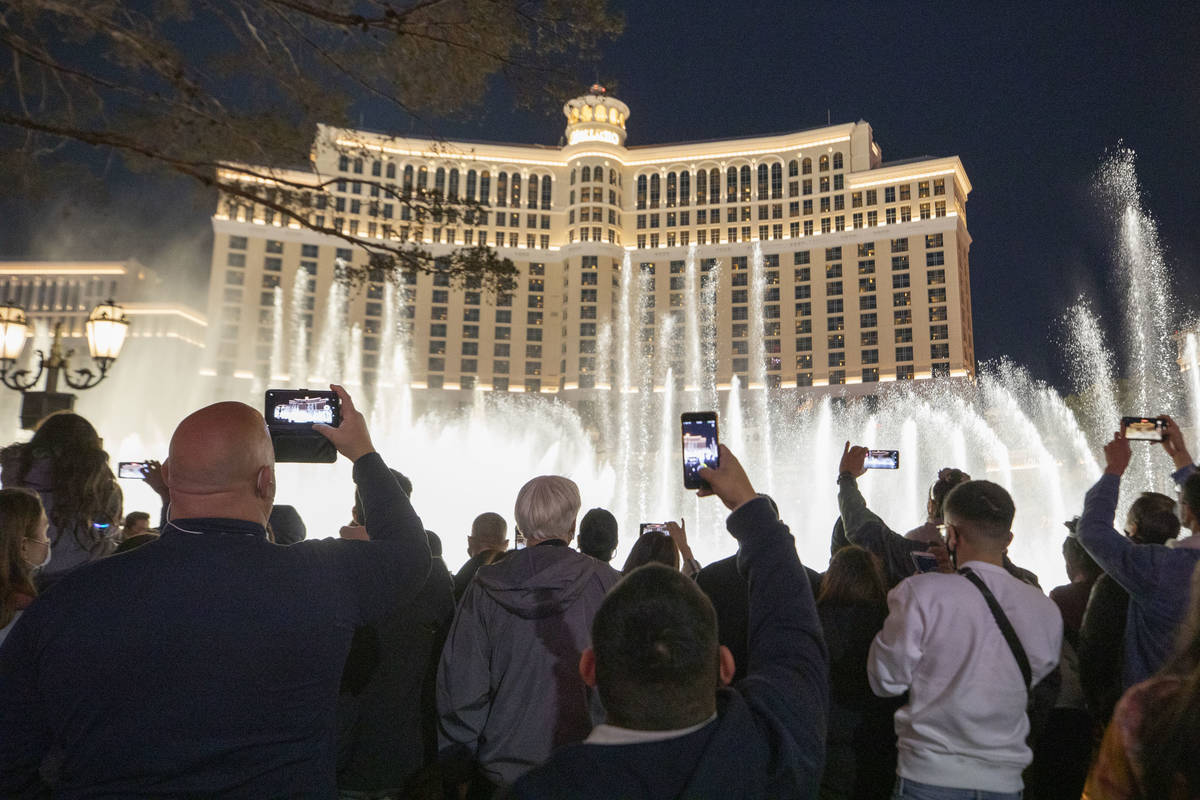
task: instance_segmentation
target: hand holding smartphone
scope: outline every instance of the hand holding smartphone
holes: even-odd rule
[[[341,397],[334,391],[271,389],[266,391],[264,414],[274,447],[276,460],[280,462],[329,463],[336,461],[337,451],[330,441],[312,428],[316,423],[336,427],[342,424]]]
[[[119,462],[118,469],[118,478],[142,480],[145,478],[145,470],[149,465],[149,461],[132,461],[130,462]]]
[[[685,489],[695,489],[708,488],[708,484],[698,476],[698,472],[704,465],[714,469],[720,465],[717,418],[716,412],[684,412],[681,417],[681,431],[684,483]]]

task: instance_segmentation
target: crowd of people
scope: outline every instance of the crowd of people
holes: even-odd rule
[[[826,572],[803,565],[774,500],[756,491],[738,459],[724,445],[699,494],[726,505],[730,555],[703,567],[691,553],[684,520],[626,534],[610,510],[584,507],[579,487],[566,476],[533,476],[514,497],[513,528],[499,510],[481,510],[466,537],[469,560],[452,574],[414,506],[414,480],[384,464],[352,399],[337,386],[343,409],[339,427],[313,426],[354,466],[349,521],[334,537],[312,539],[295,508],[275,504],[274,452],[262,415],[239,402],[202,407],[178,424],[165,460],[143,470],[163,508],[128,513],[96,428],[73,412],[47,416],[30,440],[0,452],[0,798],[453,798],[821,798],[829,800],[1186,799],[1200,797],[1200,479],[1178,426],[1167,418],[1164,443],[1180,498],[1144,491],[1130,507],[1121,532],[1113,524],[1132,445],[1119,431],[1105,447],[1105,470],[1067,526],[1062,552],[1070,582],[1045,594],[1035,574],[1009,559],[1017,501],[1002,486],[949,467],[931,476],[924,522],[902,534],[860,492],[867,449],[849,443],[830,471],[839,505]],[[619,572],[611,563],[622,534],[635,540]]]

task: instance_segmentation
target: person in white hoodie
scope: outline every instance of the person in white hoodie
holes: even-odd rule
[[[946,542],[958,571],[954,573],[927,572],[904,579],[888,594],[889,616],[869,649],[868,676],[872,690],[881,697],[909,694],[909,702],[894,714],[898,745],[898,775],[893,798],[906,800],[1019,799],[1023,788],[1022,773],[1033,759],[1026,741],[1030,726],[1026,710],[1031,689],[1056,668],[1061,650],[1062,618],[1056,606],[1040,590],[1010,575],[1002,565],[1005,552],[1012,540],[1013,500],[1002,487],[987,481],[969,481],[954,488],[946,498],[944,512]],[[842,462],[842,473],[860,476],[866,448],[850,448]],[[1007,624],[1013,641],[1002,631]]]

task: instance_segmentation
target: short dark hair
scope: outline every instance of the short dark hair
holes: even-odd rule
[[[1173,510],[1155,509],[1143,513],[1137,525],[1135,537],[1138,542],[1148,544],[1163,544],[1179,535],[1181,528],[1181,523]]]
[[[851,545],[839,549],[831,558],[828,569],[821,580],[817,605],[872,605],[886,607],[887,599],[887,584],[884,576],[882,562],[875,554],[857,545]]]
[[[618,542],[618,524],[614,514],[603,508],[592,508],[584,515],[579,525],[578,536],[579,550],[585,554],[606,562],[610,561]]]
[[[946,496],[943,506],[944,514],[972,524],[973,529],[992,538],[1009,534],[1015,513],[1015,506],[1011,496],[1001,485],[985,480],[970,480],[957,485]]]
[[[970,475],[959,469],[946,467],[939,470],[936,481],[931,485],[929,492],[929,499],[932,506],[932,516],[940,519],[943,515],[945,499],[951,490],[960,484],[970,480]]]
[[[149,522],[151,518],[149,512],[137,511],[128,513],[123,522],[123,528],[129,528],[136,523],[143,520]]]
[[[716,617],[712,604],[693,580],[663,565],[651,564],[636,570],[621,580],[607,595],[593,619],[591,634],[596,660],[597,687],[611,724],[639,730],[672,730],[694,725],[710,713],[719,676],[719,652]]]
[[[1064,540],[1062,550],[1068,576],[1073,581],[1077,575],[1082,575],[1087,580],[1092,580],[1098,577],[1103,571],[1075,536],[1067,536]]]
[[[631,549],[622,570],[622,574],[628,574],[639,567],[652,563],[658,563],[678,570],[680,566],[680,554],[677,546],[672,538],[668,534],[657,531],[648,531],[639,537]]]

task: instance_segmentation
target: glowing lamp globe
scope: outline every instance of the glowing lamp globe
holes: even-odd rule
[[[115,360],[121,352],[128,330],[129,322],[122,307],[110,300],[97,306],[92,312],[85,326],[90,353],[93,359],[102,362]]]
[[[0,305],[0,360],[7,361],[16,361],[20,356],[24,348],[28,325],[24,310],[20,306],[6,304]]]

